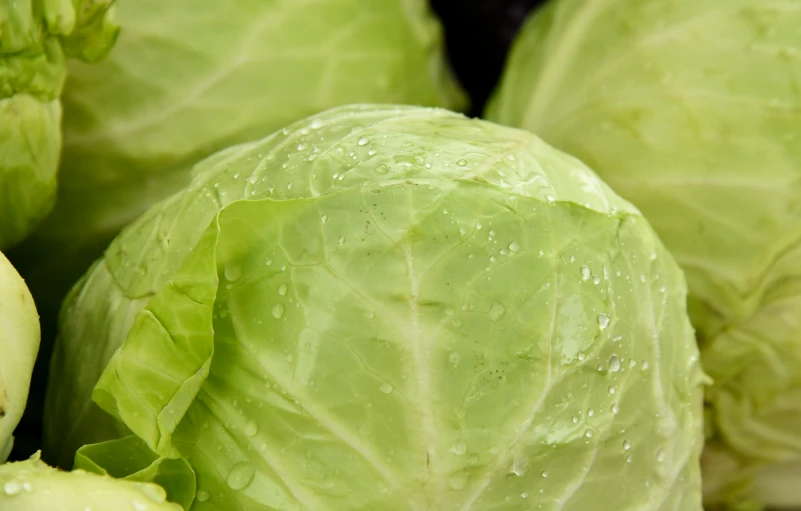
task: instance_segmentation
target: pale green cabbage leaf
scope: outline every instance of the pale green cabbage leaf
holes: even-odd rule
[[[686,307],[684,276],[638,211],[614,194],[580,161],[557,151],[530,134],[437,109],[355,105],[328,111],[257,141],[220,152],[195,166],[193,183],[128,226],[66,299],[52,370],[46,410],[46,445],[65,464],[82,444],[118,438],[94,447],[112,459],[116,443],[133,433],[153,452],[146,459],[186,459],[198,477],[194,510],[509,510],[529,509],[621,511],[701,510],[702,374]],[[85,447],[78,456],[95,459]]]

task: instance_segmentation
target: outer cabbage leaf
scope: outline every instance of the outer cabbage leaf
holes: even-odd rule
[[[91,1],[87,0],[21,0],[12,2],[4,1],[0,7],[0,156],[0,249],[16,244],[41,221],[53,205],[55,198],[57,168],[62,141],[60,129],[61,107],[59,100],[66,72],[65,56],[74,56],[89,61],[102,57],[114,41],[117,29],[109,22],[107,11],[114,0]]]
[[[129,436],[120,439],[82,447],[76,454],[74,468],[122,479],[133,481],[155,483],[165,489],[167,500],[178,504],[185,509],[189,509],[195,497],[196,485],[194,472],[185,459],[171,459],[161,457],[152,452],[142,440],[134,436]]]
[[[434,109],[374,106],[338,108],[298,123],[263,140],[231,148],[198,164],[189,187],[158,205],[125,229],[71,294],[64,307],[47,404],[47,442],[63,461],[78,446],[130,429],[158,456],[187,460],[197,475],[195,510],[271,509],[346,510],[518,510],[528,506],[559,510],[699,510],[701,500],[699,459],[702,441],[702,372],[686,309],[684,276],[638,211],[618,197],[578,160],[559,152],[528,133]]]
[[[40,460],[38,454],[28,460],[0,465],[0,508],[4,511],[38,511],[42,510],[81,511],[93,510],[106,511],[182,511],[181,506],[167,501],[164,489],[155,484],[125,481],[94,474],[81,470],[70,472],[63,472],[48,466]]]
[[[54,212],[15,257],[47,317],[55,315],[64,296],[124,225],[141,215],[152,205],[188,184],[191,167],[199,160],[230,145],[262,137],[290,123],[331,107],[354,102],[406,103],[461,109],[464,101],[444,62],[439,24],[429,11],[427,0],[271,0],[139,0],[120,3],[116,17],[122,27],[121,37],[108,59],[98,66],[71,64],[64,96],[64,150],[57,202]]]
[[[754,473],[761,465],[801,461],[801,206],[801,99],[799,95],[801,42],[801,3],[778,0],[561,0],[533,16],[518,39],[501,86],[487,115],[490,119],[531,130],[591,165],[614,189],[641,209],[687,274],[691,315],[698,333],[704,369],[715,382],[706,395],[715,442],[731,450],[730,458],[744,460],[746,472]],[[710,500],[731,498],[724,494],[709,496]],[[709,464],[710,472],[727,468]],[[801,473],[796,473],[794,486],[801,483]]]
[[[34,362],[39,348],[40,332],[37,311],[29,291],[20,277],[0,251],[0,464],[6,460],[11,450],[13,443],[12,433],[21,419],[26,403]]]

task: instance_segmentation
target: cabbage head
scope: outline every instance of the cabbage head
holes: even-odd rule
[[[28,460],[0,465],[0,508],[4,511],[51,511],[182,511],[182,506],[167,501],[167,492],[154,483],[133,482],[114,479],[106,475],[98,475],[82,470],[64,472],[48,466],[40,460],[38,454]]]
[[[186,460],[198,477],[194,510],[522,510],[700,510],[703,375],[686,308],[685,277],[638,211],[613,193],[586,166],[527,133],[437,109],[385,106],[348,106],[321,113],[260,140],[221,151],[195,166],[192,183],[127,227],[65,300],[46,406],[46,445],[63,465],[83,443],[77,459],[115,468],[136,441],[155,456]]]
[[[500,88],[487,113],[491,120],[530,130],[591,165],[611,187],[638,206],[687,274],[691,318],[697,331],[704,369],[715,382],[706,395],[711,443],[721,444],[708,452],[705,467],[716,488],[709,487],[710,503],[757,491],[767,501],[800,503],[801,470],[787,469],[781,478],[771,477],[773,491],[766,493],[748,486],[764,467],[775,475],[778,466],[797,467],[801,459],[801,102],[798,86],[801,81],[801,3],[772,0],[558,0],[532,17],[516,42]],[[732,472],[731,487],[718,480],[723,472]]]
[[[26,404],[33,367],[39,347],[40,331],[37,311],[29,291],[24,282],[2,253],[0,251],[0,464],[6,460],[13,445],[12,433],[20,421]]]
[[[230,145],[260,138],[294,121],[335,106],[358,101],[414,104],[461,109],[465,101],[444,62],[440,23],[429,13],[427,0],[269,0],[132,0],[120,3],[115,16],[122,29],[114,50],[100,66],[72,63],[64,94],[64,147],[56,209],[15,257],[46,315],[54,313],[67,292],[125,224],[189,183],[191,167],[199,160]]]
[[[103,56],[116,37],[116,28],[108,22],[108,8],[115,0],[4,0],[0,6],[0,250],[18,242],[38,224],[51,208],[55,199],[57,170],[62,141],[60,128],[62,111],[60,101],[66,70],[66,57],[76,57],[91,62]]]

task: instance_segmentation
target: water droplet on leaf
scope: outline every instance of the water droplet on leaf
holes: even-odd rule
[[[467,480],[468,478],[466,472],[460,472],[453,475],[449,478],[449,487],[454,490],[460,490],[465,488],[467,484]]]
[[[501,303],[494,303],[489,312],[489,316],[491,320],[496,322],[500,320],[504,315],[506,311],[505,307]]]
[[[245,462],[241,462],[234,465],[228,475],[227,480],[228,486],[233,490],[242,490],[248,487],[255,477],[255,468],[250,464]]]
[[[224,275],[227,280],[232,282],[238,280],[242,274],[242,270],[240,266],[234,263],[229,263],[231,264],[226,265],[224,271]]]
[[[453,368],[454,368],[458,367],[459,363],[459,355],[455,353],[450,353],[448,357],[449,362]]]
[[[4,484],[3,489],[4,493],[10,496],[17,495],[21,490],[21,486],[16,481],[11,481]]]
[[[511,472],[515,475],[519,477],[523,476],[528,471],[529,465],[527,458],[519,455],[514,458],[511,469]]]
[[[246,423],[244,431],[247,437],[254,437],[258,434],[259,430],[258,424],[255,421],[251,420]]]

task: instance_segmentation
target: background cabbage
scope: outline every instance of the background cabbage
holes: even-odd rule
[[[31,296],[23,281],[0,251],[0,464],[6,460],[11,450],[13,443],[12,433],[19,422],[24,411],[32,372],[40,341],[40,332],[37,312]]]
[[[133,451],[155,464],[158,459],[187,460],[198,480],[193,510],[269,509],[394,510],[519,510],[530,505],[562,510],[700,510],[701,378],[697,349],[686,312],[684,276],[637,210],[618,197],[578,160],[557,151],[530,134],[440,110],[407,107],[367,106],[335,109],[300,122],[261,140],[223,150],[195,166],[192,183],[127,227],[68,297],[62,316],[47,399],[46,443],[63,465],[81,445],[77,460],[122,475]]]
[[[13,258],[29,282],[45,317],[54,316],[64,295],[125,224],[137,218],[152,205],[187,185],[192,164],[229,145],[263,137],[294,121],[331,107],[354,102],[406,103],[461,109],[465,101],[445,66],[439,22],[429,13],[427,0],[270,0],[130,0],[120,3],[115,17],[122,27],[119,40],[109,58],[96,67],[72,63],[64,94],[64,150],[56,209],[26,245]]]
[[[65,78],[67,57],[76,57],[92,62],[103,56],[116,38],[116,28],[108,22],[107,10],[114,0],[16,0],[6,1],[0,5],[0,250],[20,241],[49,212],[55,198],[56,174],[61,146],[61,106],[59,100]]]
[[[792,468],[801,458],[801,160],[801,30],[801,2],[771,0],[559,0],[534,15],[519,36],[500,89],[487,113],[490,119],[532,131],[591,165],[618,193],[638,205],[688,276],[691,316],[698,333],[704,369],[715,381],[706,396],[711,442],[720,444],[706,458],[711,503],[732,498],[732,493],[749,492],[749,481],[764,464],[785,463]],[[773,479],[772,492],[756,492],[769,501],[787,502],[801,482],[801,472],[796,467]],[[728,486],[717,479],[732,470]]]
[[[49,510],[70,511],[182,511],[178,504],[167,502],[165,490],[156,484],[124,481],[107,476],[94,474],[81,470],[70,472],[59,471],[43,463],[37,454],[29,460],[0,465],[0,508],[4,511],[40,511]]]

